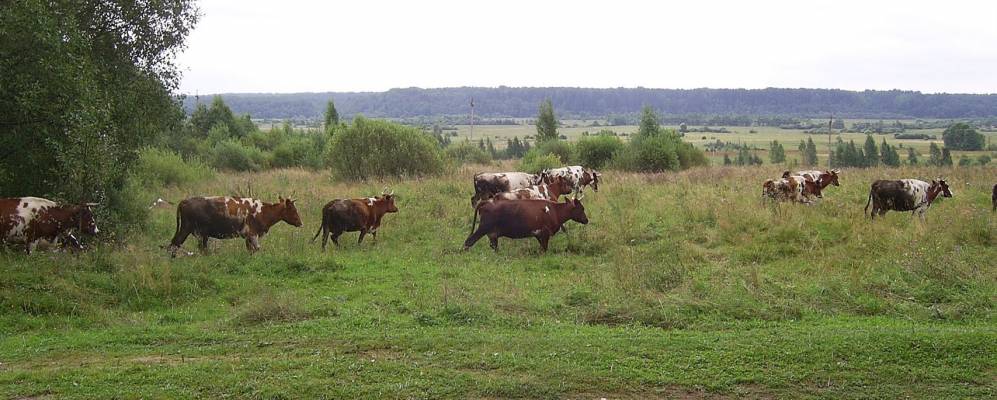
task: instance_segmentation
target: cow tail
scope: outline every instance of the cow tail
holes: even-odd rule
[[[472,216],[472,223],[471,225],[470,234],[473,234],[475,230],[475,226],[477,221],[478,211],[478,206],[480,206],[480,201],[479,204],[475,205]]]
[[[864,216],[868,214],[867,213],[873,197],[873,192],[874,191],[870,190],[866,206],[865,206],[863,214]]]
[[[178,203],[176,214],[176,230],[173,238],[171,241],[171,245],[174,245],[177,240],[179,234],[180,234],[182,226],[181,209],[181,207]]]
[[[320,234],[326,225],[327,221],[326,222],[325,210],[323,209],[322,223],[320,225],[315,235],[311,240],[310,243],[314,243],[317,238]]]

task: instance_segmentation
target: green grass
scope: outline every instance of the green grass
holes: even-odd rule
[[[210,254],[170,260],[160,248],[174,232],[173,211],[155,211],[150,222],[121,246],[103,247],[81,255],[0,253],[0,397],[103,398],[235,397],[240,398],[490,398],[803,397],[826,398],[983,398],[997,396],[997,331],[994,305],[997,300],[997,224],[988,204],[995,168],[846,170],[817,206],[766,205],[759,200],[761,180],[780,174],[781,168],[712,168],[653,175],[606,173],[599,193],[588,193],[584,201],[591,224],[573,224],[552,239],[550,253],[539,254],[535,240],[501,240],[498,254],[482,242],[466,254],[458,251],[469,229],[470,175],[484,167],[467,167],[454,175],[414,182],[338,183],[322,173],[286,169],[255,174],[221,174],[215,179],[163,189],[159,196],[175,201],[190,195],[230,193],[250,181],[259,198],[295,193],[305,227],[275,226],[259,253],[250,257],[239,240],[215,241]],[[355,244],[356,233],[343,236],[343,247],[323,252],[309,241],[317,228],[321,206],[331,198],[373,195],[389,184],[397,192],[399,213],[386,216],[377,243]],[[871,224],[861,215],[870,181],[881,178],[940,176],[946,176],[956,195],[932,206],[923,225],[906,213],[891,213]]]

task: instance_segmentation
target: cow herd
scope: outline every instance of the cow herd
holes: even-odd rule
[[[498,238],[536,238],[542,251],[547,251],[549,239],[569,221],[587,224],[588,220],[582,201],[584,188],[590,188],[597,193],[601,174],[590,168],[573,166],[542,171],[538,174],[519,172],[479,173],[473,176],[474,194],[471,199],[473,214],[470,234],[464,242],[464,250],[468,249],[484,236],[488,236],[492,248],[498,250]],[[174,258],[190,234],[195,236],[202,251],[207,249],[209,239],[243,238],[250,253],[260,250],[260,239],[276,224],[282,221],[298,228],[302,223],[293,199],[280,197],[277,203],[269,203],[246,197],[219,196],[215,197],[191,197],[177,204],[175,233],[166,250]],[[99,233],[92,208],[95,204],[60,205],[50,200],[34,197],[0,199],[0,243],[22,243],[29,254],[41,243],[72,249],[83,249],[75,233],[94,235]],[[394,193],[386,189],[377,197],[332,200],[323,207],[321,224],[311,242],[322,236],[321,249],[325,250],[329,237],[338,246],[338,238],[345,232],[359,232],[358,245],[368,233],[376,241],[378,229],[385,214],[398,212]],[[872,183],[865,208],[872,220],[890,211],[910,211],[924,220],[927,209],[938,197],[953,197],[946,180],[923,181],[915,179],[896,180],[878,180]],[[767,179],[762,186],[762,198],[814,205],[828,186],[840,186],[838,170],[808,170],[792,173],[788,170],[778,179]],[[997,212],[997,185],[993,185],[992,210]],[[169,203],[159,199],[153,208]],[[478,216],[482,222],[476,228]],[[571,195],[562,202],[560,198]]]

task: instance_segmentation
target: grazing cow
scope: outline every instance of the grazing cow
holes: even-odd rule
[[[791,176],[776,180],[770,179],[763,184],[763,198],[768,198],[785,201],[789,200],[807,204],[811,204],[810,196],[822,198],[821,187],[813,180],[803,176]]]
[[[569,166],[560,168],[552,169],[544,171],[545,174],[551,176],[561,176],[568,180],[571,184],[574,191],[579,192],[586,186],[591,186],[594,192],[598,192],[598,185],[601,174],[593,169],[580,166]]]
[[[533,185],[526,188],[517,189],[509,192],[501,192],[484,201],[507,200],[523,200],[528,199],[558,201],[561,195],[570,193],[573,189],[569,181],[563,177],[559,176],[555,176],[551,178],[545,176],[544,180],[549,182],[538,185]],[[471,232],[474,231],[478,213],[476,207],[472,220]]]
[[[473,180],[475,193],[471,200],[472,207],[476,206],[480,201],[490,198],[498,193],[509,192],[519,189],[523,189],[535,185],[542,183],[542,178],[541,174],[531,174],[520,172],[501,172],[497,173],[479,173],[474,176]]]
[[[543,252],[547,250],[549,238],[560,230],[562,225],[569,220],[573,220],[585,225],[589,222],[579,197],[573,198],[561,203],[544,200],[526,200],[483,202],[477,206],[477,212],[481,214],[481,225],[464,241],[464,250],[470,249],[482,236],[488,236],[490,240],[490,245],[493,250],[498,250],[498,237],[516,238],[535,237],[538,241]]]
[[[995,184],[993,188],[992,201],[992,207],[993,207],[992,211],[997,211],[997,184]]]
[[[358,246],[362,241],[366,234],[370,233],[376,242],[377,231],[385,214],[399,212],[394,202],[395,196],[385,190],[381,196],[357,199],[336,199],[329,202],[322,208],[322,223],[312,242],[321,234],[322,238],[322,249],[325,250],[330,233],[332,241],[339,247],[338,237],[344,232],[350,232],[359,231]]]
[[[872,183],[865,211],[869,211],[869,204],[873,205],[870,216],[873,220],[877,213],[882,217],[888,210],[903,211],[912,211],[912,215],[917,213],[924,222],[924,215],[927,209],[940,193],[943,197],[952,197],[952,193],[944,180],[934,180],[930,183],[914,179],[904,179],[900,180],[878,180]]]
[[[93,235],[99,233],[91,207],[95,204],[71,205],[61,206],[50,200],[34,197],[0,199],[0,241],[24,243],[28,254],[32,252],[37,244],[44,240],[51,243],[62,242],[65,247],[83,248],[72,234],[72,229],[77,229],[81,232]]]
[[[822,171],[814,170],[797,171],[795,174],[791,174],[789,170],[784,172],[782,178],[786,178],[791,175],[802,176],[810,179],[816,182],[822,190],[828,187],[829,185],[840,186],[838,178],[840,171],[836,169]]]
[[[251,254],[260,249],[259,240],[268,232],[271,227],[281,221],[296,227],[303,226],[293,199],[280,197],[278,203],[266,203],[256,199],[244,197],[217,196],[215,197],[194,197],[185,199],[178,204],[176,220],[177,226],[175,234],[167,249],[173,258],[189,235],[194,234],[199,240],[199,247],[202,252],[207,251],[209,238],[224,239],[240,237],[245,239],[247,249]]]

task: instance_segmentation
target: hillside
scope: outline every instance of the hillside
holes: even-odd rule
[[[527,118],[535,116],[538,104],[545,98],[551,98],[559,116],[580,118],[635,113],[645,105],[650,105],[665,115],[695,114],[700,115],[775,115],[801,117],[826,117],[829,113],[846,118],[979,118],[997,116],[997,94],[926,94],[914,91],[852,91],[832,89],[658,89],[636,88],[597,89],[589,88],[562,88],[462,87],[431,89],[407,88],[376,92],[263,94],[222,94],[225,100],[235,112],[251,114],[254,118],[285,118],[316,119],[321,117],[326,102],[332,97],[341,115],[351,116],[359,113],[371,117],[403,118],[425,116],[461,115],[469,113],[469,99],[474,98],[476,115],[483,117],[502,117]],[[197,101],[210,102],[210,95],[204,95],[199,100],[192,97],[185,98],[185,107],[189,112]]]

